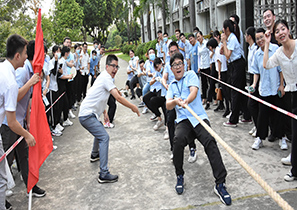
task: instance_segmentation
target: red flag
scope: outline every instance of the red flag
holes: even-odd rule
[[[36,83],[33,88],[32,104],[31,109],[30,128],[30,132],[34,137],[36,141],[36,145],[33,147],[29,147],[29,162],[28,160],[29,169],[27,187],[27,191],[29,192],[39,180],[39,169],[47,157],[53,149],[52,139],[51,134],[47,120],[41,94],[41,82]],[[34,73],[39,73],[40,76],[41,74],[44,62],[44,53],[43,34],[41,26],[41,9],[39,9],[36,30],[35,47],[35,51],[33,61],[33,69]]]

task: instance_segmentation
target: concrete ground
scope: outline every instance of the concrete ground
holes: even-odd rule
[[[187,161],[189,155],[188,146],[185,150],[185,159],[184,163],[185,175],[185,192],[181,195],[177,195],[175,191],[176,178],[173,165],[170,158],[169,140],[163,140],[164,127],[157,131],[152,130],[154,123],[149,121],[150,113],[138,117],[127,108],[118,103],[114,129],[107,129],[110,136],[109,157],[109,166],[111,173],[119,175],[119,181],[111,184],[101,184],[97,183],[99,161],[91,164],[89,160],[92,146],[93,138],[80,124],[77,118],[72,120],[74,125],[65,129],[62,137],[55,137],[54,144],[58,146],[57,150],[53,151],[40,169],[40,179],[38,186],[46,190],[46,196],[42,198],[33,198],[33,209],[43,210],[64,209],[70,210],[113,209],[160,209],[164,210],[175,209],[265,209],[281,209],[240,165],[219,145],[220,150],[228,173],[226,185],[233,199],[232,206],[225,206],[213,192],[214,180],[208,160],[200,143],[196,141],[197,147],[198,160],[190,165]],[[226,119],[222,118],[222,113],[214,113],[212,105],[211,109],[207,111],[213,130],[230,146],[275,190],[293,207],[297,209],[297,182],[288,183],[283,180],[284,175],[289,172],[290,167],[281,165],[280,159],[287,156],[290,151],[281,151],[277,142],[271,143],[265,140],[264,147],[257,151],[250,149],[254,139],[247,133],[253,126],[239,124],[238,128],[226,128],[221,125]],[[19,173],[14,173],[16,184],[13,196],[8,198],[14,209],[28,209],[28,202],[25,186],[21,180]],[[120,69],[114,81],[119,89],[125,86],[127,61],[119,60]],[[136,105],[141,101],[137,99],[130,101]],[[105,57],[101,64],[105,63]]]

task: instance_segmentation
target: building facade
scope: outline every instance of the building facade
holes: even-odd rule
[[[169,10],[169,14],[166,20],[166,26],[163,25],[162,9],[151,5],[150,13],[151,39],[155,39],[158,30],[166,31],[170,36],[174,34],[174,30],[178,28],[185,33],[191,33],[196,25],[204,34],[208,34],[212,31],[217,29],[222,31],[223,21],[233,14],[237,14],[240,18],[239,25],[243,32],[248,26],[264,27],[262,17],[263,11],[268,8],[274,9],[277,18],[283,18],[287,20],[290,26],[293,35],[296,35],[296,2],[292,0],[219,0],[167,0]],[[148,41],[149,39],[147,27],[148,21],[147,22],[148,14],[143,14],[143,25],[144,29],[142,35],[143,40]]]

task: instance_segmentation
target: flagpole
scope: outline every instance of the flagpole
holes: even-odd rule
[[[29,193],[29,197],[28,206],[28,210],[31,210],[32,208],[32,188]]]

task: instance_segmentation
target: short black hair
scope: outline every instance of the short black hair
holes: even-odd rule
[[[154,50],[155,53],[155,49],[153,48],[149,48],[147,51],[147,55],[149,55],[149,51],[152,50]]]
[[[202,37],[203,35],[202,31],[198,31],[196,35],[197,37],[197,34],[200,34]]]
[[[223,23],[223,28],[225,29],[229,28],[230,32],[234,33],[235,31],[234,26],[234,22],[232,20],[228,19],[226,19]]]
[[[162,35],[162,31],[160,30],[158,30],[157,34],[161,33]]]
[[[172,46],[176,46],[178,49],[178,44],[174,41],[173,41],[169,44],[168,48],[169,50]]]
[[[48,49],[46,45],[44,45],[44,46],[44,51],[47,55]]]
[[[130,49],[129,52],[133,52],[135,54],[134,50]]]
[[[155,69],[157,66],[157,65],[162,64],[162,60],[158,57],[156,59],[155,57],[154,64]]]
[[[100,43],[96,40],[92,43],[94,44],[98,44]]]
[[[198,27],[194,27],[193,31],[194,31],[197,30],[195,31],[200,31]]]
[[[213,38],[211,38],[207,43],[207,45],[205,46],[209,47],[210,46],[214,49],[218,46],[218,42]]]
[[[139,64],[144,63],[145,63],[143,59],[142,58],[139,62]]]
[[[282,24],[289,30],[288,22],[284,19],[280,19],[276,21],[273,28],[273,33],[275,33],[276,29],[279,24]]]
[[[109,54],[106,59],[106,65],[110,65],[113,60],[118,61],[118,60],[117,56],[113,54]]]
[[[97,52],[98,51],[94,50],[93,49],[92,54],[96,54],[97,56]]]
[[[168,37],[168,33],[166,32],[165,31],[163,35],[167,35]]]
[[[65,56],[65,52],[66,53],[70,52],[70,48],[66,46],[62,46],[64,47],[61,49],[61,57]]]
[[[221,39],[221,35],[219,31],[217,30],[216,29],[213,33],[214,38],[215,37],[219,36],[219,39]]]
[[[56,46],[53,46],[52,51],[54,53],[58,51],[58,49],[62,50],[61,49],[58,45],[54,45]]]
[[[272,11],[270,12],[274,15],[272,16],[275,16],[274,10],[269,8],[267,10],[266,8],[263,12],[263,14],[267,11]]]
[[[176,29],[175,32],[177,32],[181,33],[181,30],[180,29]]]
[[[25,39],[21,36],[17,34],[13,34],[15,35],[11,35],[7,40],[6,45],[6,53],[7,51],[6,57],[9,59],[13,59],[16,53],[22,53],[25,47],[28,43],[26,39]]]
[[[84,41],[83,46],[86,45],[88,46],[89,45],[85,42]]]
[[[75,44],[74,47],[75,50],[78,46],[79,48],[78,44]]]
[[[188,37],[188,39],[191,37],[195,38],[194,34],[189,34]]]
[[[35,49],[35,40],[31,40],[31,42],[30,40],[27,46],[27,57],[28,55],[27,59],[30,61],[32,61],[34,57]]]
[[[63,44],[66,40],[70,40],[70,41],[72,40],[68,37],[65,37],[63,41]]]
[[[103,48],[105,49],[105,46],[103,45],[101,45],[100,49]]]
[[[172,63],[177,59],[183,60],[182,61],[183,63],[184,59],[183,55],[179,52],[175,53],[170,59],[170,66],[172,66]]]
[[[261,28],[256,29],[256,32],[254,33],[264,33],[264,35],[266,31],[265,30],[265,29],[261,27]]]
[[[186,36],[185,35],[184,33],[180,33],[180,37],[182,36]]]

